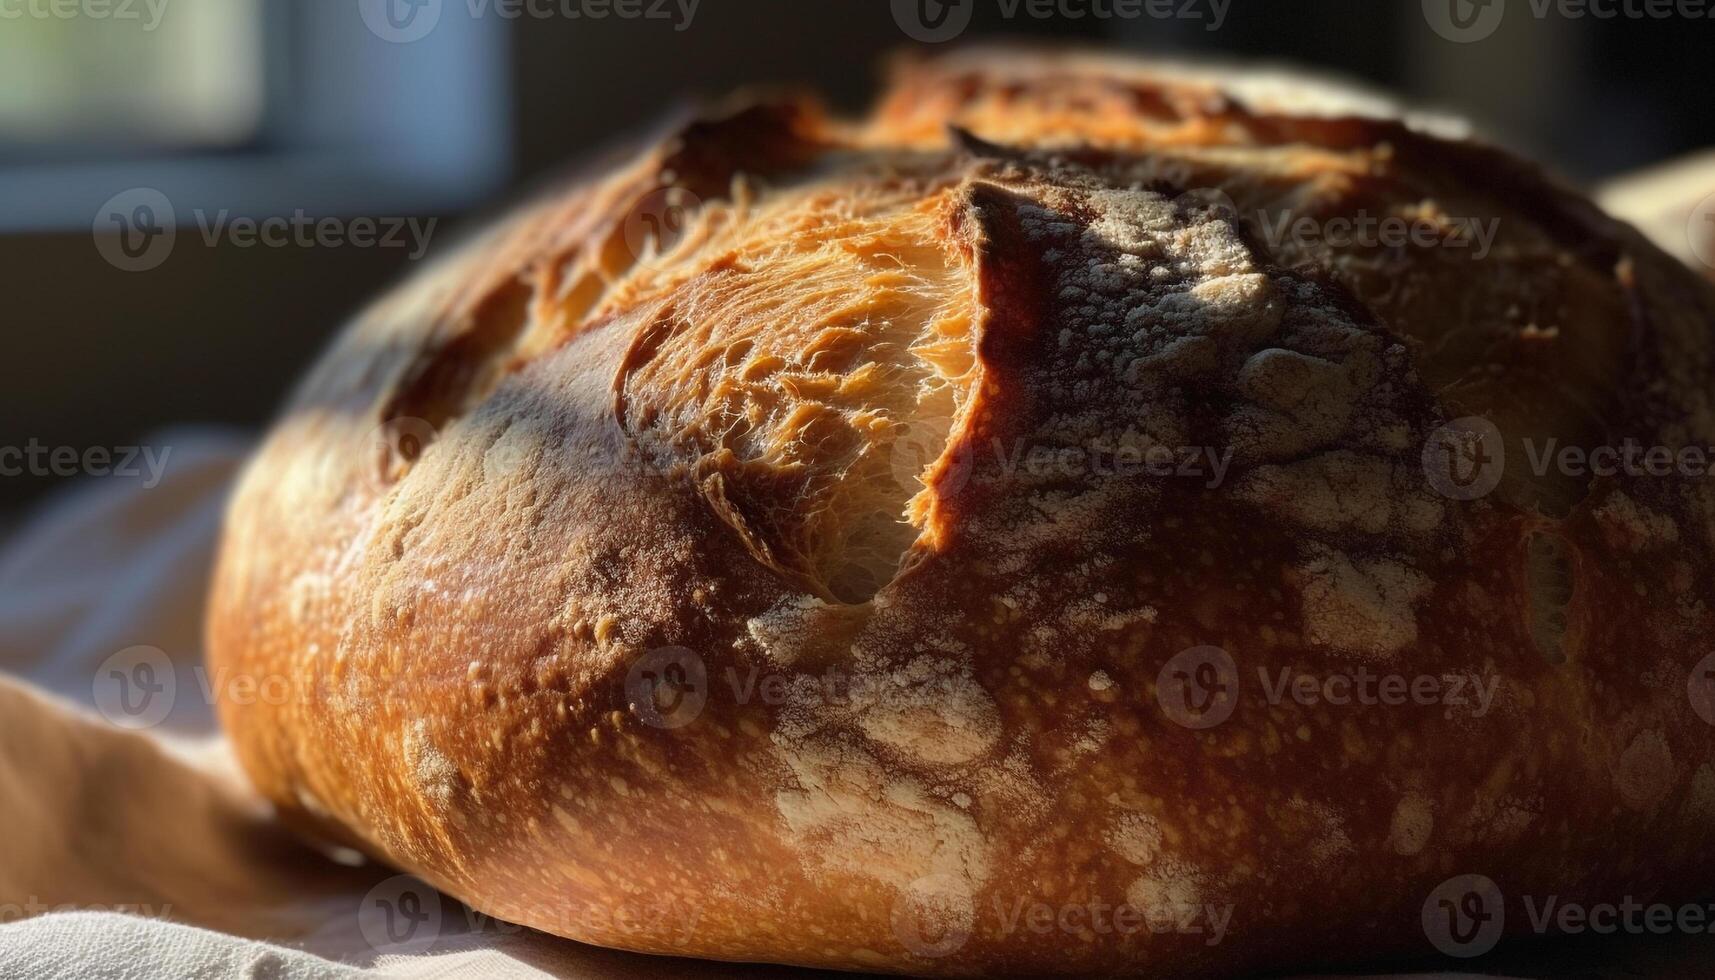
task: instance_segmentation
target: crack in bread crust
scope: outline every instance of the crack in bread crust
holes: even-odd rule
[[[957,250],[944,243],[950,193],[928,182],[903,180],[842,195],[823,183],[779,192],[741,222],[709,208],[698,219],[721,227],[700,250],[718,256],[672,288],[642,321],[615,383],[618,419],[639,451],[664,471],[682,467],[758,560],[819,595],[853,603],[866,601],[893,577],[916,532],[907,520],[908,502],[922,490],[921,470],[906,465],[907,440],[937,454],[974,374],[971,299]]]

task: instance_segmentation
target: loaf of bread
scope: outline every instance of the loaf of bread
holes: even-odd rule
[[[1710,683],[1715,482],[1685,462],[1715,444],[1714,287],[1532,164],[1356,93],[1287,78],[1057,53],[971,51],[899,65],[873,115],[844,122],[794,98],[740,100],[679,122],[624,163],[535,200],[362,313],[296,393],[233,496],[207,636],[222,718],[255,785],[295,824],[416,874],[485,913],[579,941],[646,952],[931,975],[1227,974],[1443,951],[1465,956],[1533,926],[1520,903],[1685,900],[1715,873],[1715,705]]]

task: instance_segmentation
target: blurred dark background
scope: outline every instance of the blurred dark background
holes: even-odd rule
[[[219,217],[436,218],[435,243],[454,238],[461,218],[486,214],[518,189],[653,119],[674,101],[754,82],[804,83],[843,109],[862,108],[886,53],[916,43],[889,0],[701,0],[687,22],[683,0],[618,0],[666,16],[565,16],[561,0],[537,0],[518,18],[511,0],[444,0],[432,31],[414,40],[432,0],[108,0],[132,18],[29,14],[48,0],[4,0],[25,16],[0,18],[0,335],[0,445],[130,446],[164,425],[198,421],[255,428],[266,422],[292,381],[351,312],[415,264],[411,247],[244,245],[229,234],[210,244],[198,224]],[[1530,0],[1511,0],[1503,21],[1481,40],[1453,41],[1429,26],[1438,17],[1483,15],[1469,0],[1230,0],[1171,0],[1191,17],[1008,16],[1004,0],[960,0],[971,21],[954,44],[989,37],[1038,37],[1142,52],[1235,56],[1305,64],[1356,77],[1473,118],[1485,134],[1537,156],[1584,183],[1715,143],[1708,91],[1715,19],[1627,17],[1617,0],[1555,4],[1538,17]],[[180,227],[169,257],[143,272],[121,270],[96,248],[107,201],[139,187],[171,200]],[[40,497],[54,477],[0,477],[0,513]],[[1109,9],[1110,0],[1066,0],[1073,10]],[[610,1],[570,2],[579,13],[608,9]],[[937,0],[912,0],[932,16],[944,12]]]

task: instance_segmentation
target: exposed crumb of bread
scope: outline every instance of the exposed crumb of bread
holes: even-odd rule
[[[739,215],[726,205],[709,205],[697,214],[710,231],[695,246],[723,257],[702,274],[680,254],[663,259],[653,283],[641,278],[632,288],[662,299],[630,298],[655,310],[620,380],[623,421],[645,452],[663,468],[683,467],[762,560],[845,602],[863,602],[893,578],[926,517],[921,498],[975,373],[970,297],[939,231],[947,206],[933,185],[908,184],[855,197],[815,186],[774,196]],[[798,488],[796,505],[788,510],[766,504],[784,483]]]

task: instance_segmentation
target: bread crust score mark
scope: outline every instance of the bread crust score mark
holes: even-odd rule
[[[485,912],[576,940],[651,952],[929,974],[1224,973],[1426,949],[1421,904],[1450,875],[1487,874],[1506,892],[1592,902],[1691,896],[1709,875],[1715,748],[1685,689],[1708,629],[1715,494],[1709,482],[1532,470],[1533,446],[1715,445],[1709,285],[1528,164],[1325,86],[1077,56],[964,54],[902,66],[873,117],[841,124],[794,100],[757,101],[682,124],[626,164],[540,198],[363,313],[304,383],[236,491],[216,576],[208,643],[216,670],[291,680],[291,699],[219,705],[248,773],[289,819],[416,873]],[[1490,697],[1438,705],[1312,704],[1265,695],[1279,672],[1316,679],[1367,673],[1476,679]],[[1447,421],[1479,414],[1496,426],[1509,461],[1492,494],[1463,501],[1435,492],[1422,466],[1423,445]],[[1157,681],[1180,652],[1211,646],[1232,658],[1241,694],[1230,719],[1195,729],[1164,712]],[[1277,216],[1406,215],[1459,239],[1462,218],[1497,221],[1490,248],[1395,246],[1278,231]],[[664,652],[703,685],[694,719],[669,726],[639,697],[636,672]],[[1094,465],[1153,447],[1214,449],[1200,472],[1163,477]],[[1092,909],[1124,906],[1159,928],[1098,928]]]

